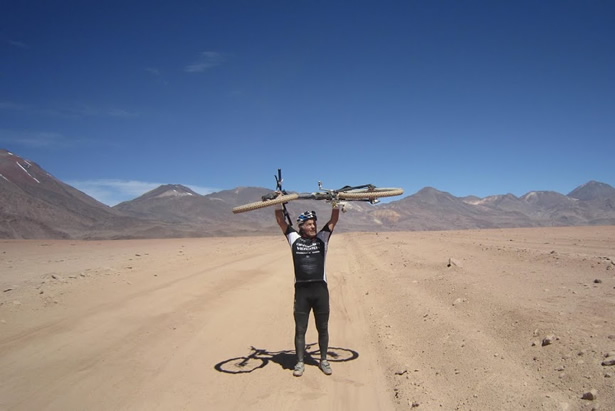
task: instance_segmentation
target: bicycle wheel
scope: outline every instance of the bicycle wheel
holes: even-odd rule
[[[268,361],[266,359],[249,357],[239,357],[223,361],[223,362],[216,364],[214,368],[218,371],[226,373],[236,374],[245,373],[249,373],[257,369],[262,368],[266,365]]]
[[[294,200],[298,198],[298,194],[294,193],[282,195],[274,199],[255,202],[235,207],[232,210],[235,214],[254,210],[274,205],[283,203]]]
[[[371,190],[367,189],[361,189],[342,192],[339,193],[339,198],[343,200],[364,199],[370,199],[382,197],[386,197],[397,196],[403,194],[403,189],[399,188],[375,188]]]

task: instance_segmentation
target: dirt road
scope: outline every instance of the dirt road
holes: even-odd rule
[[[3,295],[0,317],[0,409],[90,409],[218,409],[330,409],[344,407],[359,409],[392,409],[392,402],[374,347],[368,343],[369,327],[352,289],[333,285],[331,290],[337,294],[330,328],[334,334],[331,345],[359,355],[355,360],[332,363],[335,373],[328,378],[315,366],[308,366],[303,378],[293,378],[291,370],[294,365],[292,305],[293,284],[289,249],[283,238],[255,238],[103,242],[99,243],[43,242],[1,242],[3,278]],[[263,367],[240,375],[217,370],[216,364],[249,354],[251,346],[266,350],[263,359],[278,354]],[[317,341],[312,323],[307,342]]]
[[[351,409],[355,410],[420,409],[543,409],[548,410],[615,409],[615,366],[601,365],[615,356],[615,227],[591,227],[413,233],[362,233],[333,235],[327,265],[332,308],[330,327],[333,375],[327,378],[312,362],[302,378],[293,378],[292,261],[283,236],[267,237],[83,242],[59,241],[1,241],[0,251],[0,410],[52,410]],[[316,332],[311,321],[306,341],[316,343]],[[581,399],[594,389],[595,399]],[[308,350],[317,358],[315,343]]]

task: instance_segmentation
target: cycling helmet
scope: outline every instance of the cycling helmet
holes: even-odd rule
[[[307,221],[311,219],[317,221],[317,217],[315,211],[306,211],[299,215],[297,219],[297,223],[301,226],[302,225]]]

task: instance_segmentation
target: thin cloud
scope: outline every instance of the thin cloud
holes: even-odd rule
[[[144,70],[155,76],[160,76],[162,74],[160,70],[156,68],[150,67],[148,67]]]
[[[7,101],[0,101],[0,110],[24,111],[30,109],[30,107],[26,105],[18,103]]]
[[[82,137],[68,136],[58,132],[42,131],[16,130],[0,129],[0,143],[9,146],[18,146],[36,149],[60,149],[80,146],[91,147],[112,147],[117,148],[120,143],[105,139],[97,139]]]
[[[36,131],[22,131],[0,130],[0,142],[10,145],[24,146],[32,148],[47,148],[55,146],[69,146],[69,141],[66,137],[59,133],[54,132]]]
[[[188,65],[184,68],[184,71],[190,73],[198,73],[203,72],[211,68],[219,65],[223,63],[225,59],[221,53],[209,51],[201,52],[196,62]]]
[[[10,40],[5,41],[12,46],[19,48],[25,49],[29,49],[30,47],[25,43],[18,41]]]
[[[120,117],[124,118],[131,117],[137,117],[140,115],[136,112],[132,112],[121,108],[102,108],[85,104],[76,104],[71,106],[63,106],[42,109],[41,112],[51,116],[72,118],[95,117]]]
[[[119,117],[123,118],[138,117],[139,115],[138,113],[129,111],[128,110],[120,109],[114,108],[116,109],[110,109],[107,111],[107,115],[113,117]]]
[[[146,182],[135,180],[105,179],[97,180],[82,180],[66,181],[66,183],[76,188],[101,202],[110,206],[113,206],[125,201],[130,201],[166,183]],[[218,190],[212,188],[192,185],[185,185],[197,193],[204,195]]]
[[[160,69],[153,67],[147,67],[144,69],[156,83],[166,86],[169,84],[165,77]]]
[[[84,104],[79,104],[51,107],[40,107],[24,104],[8,101],[0,101],[0,110],[17,111],[29,114],[48,116],[52,117],[69,118],[98,117],[120,117],[122,118],[137,117],[141,114],[137,112],[128,110],[121,108],[101,108]]]

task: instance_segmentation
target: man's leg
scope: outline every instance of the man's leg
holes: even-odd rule
[[[308,296],[306,287],[296,283],[295,288],[294,309],[295,331],[295,347],[297,358],[297,363],[292,374],[297,377],[302,376],[304,369],[305,339],[308,324],[310,308],[308,301]]]
[[[295,324],[295,346],[297,357],[297,362],[304,362],[305,346],[305,337],[308,325],[309,313],[302,313],[294,312]]]
[[[318,340],[320,351],[320,360],[326,360],[329,340],[328,328],[329,312],[323,313],[315,314],[315,320],[316,326],[318,333]]]
[[[332,371],[330,365],[327,360],[327,355],[329,340],[328,325],[330,308],[329,305],[329,296],[327,284],[323,282],[318,286],[316,303],[314,307],[314,314],[316,326],[319,335],[318,339],[320,351],[320,369],[327,375],[331,375]]]

